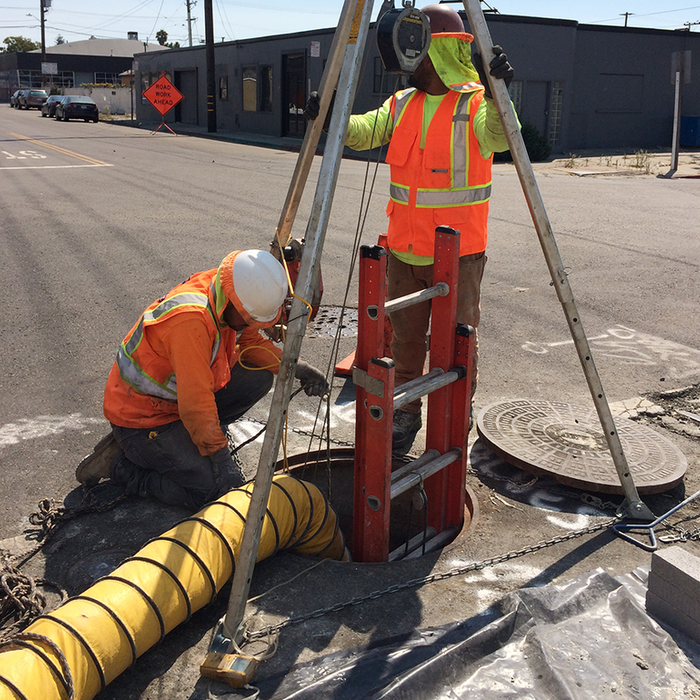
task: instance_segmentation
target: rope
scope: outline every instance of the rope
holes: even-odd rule
[[[330,356],[326,372],[326,377],[330,377],[329,388],[329,395],[333,388],[334,376],[333,370],[338,360],[342,327],[360,247],[360,243],[368,216],[375,183],[383,153],[384,146],[380,146],[374,164],[374,171],[370,179],[370,173],[372,162],[371,152],[368,153],[358,217],[345,289]],[[326,435],[326,447],[328,454],[326,468],[328,472],[328,478],[330,483],[330,403],[327,404],[324,426],[318,436],[316,432],[320,416],[321,403],[319,403],[309,441],[307,453],[313,452],[314,441],[318,439],[319,453],[323,446],[323,436]],[[383,75],[380,88],[378,109],[385,100],[384,83],[387,75]],[[370,143],[374,143],[377,123],[375,118]],[[385,139],[388,120],[381,140]],[[398,86],[398,77],[395,85],[394,94]]]
[[[68,594],[62,587],[55,583],[42,578],[35,578],[19,570],[38,552],[63,524],[83,514],[109,511],[126,498],[125,494],[105,503],[99,503],[96,499],[94,492],[98,487],[83,490],[83,499],[80,505],[73,509],[67,509],[49,498],[44,498],[39,501],[37,510],[29,516],[29,522],[41,529],[37,536],[38,543],[33,549],[21,556],[19,561],[5,550],[0,550],[0,642],[14,638],[35,619],[46,612],[47,600],[38,587],[48,587],[57,591],[61,598],[59,606],[68,600]]]

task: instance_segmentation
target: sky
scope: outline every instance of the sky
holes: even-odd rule
[[[168,33],[168,43],[177,41],[184,46],[188,44],[187,17],[187,0],[52,0],[52,6],[46,13],[46,47],[54,45],[59,34],[68,42],[91,38],[126,38],[128,31],[137,31],[141,41],[155,41],[156,32],[162,29]],[[664,29],[677,29],[689,22],[691,31],[700,31],[700,5],[690,5],[691,0],[595,0],[562,2],[558,0],[488,0],[488,6],[506,14],[567,19],[584,23],[623,26],[625,21],[624,13],[633,13],[627,16],[628,26]],[[343,0],[259,0],[213,0],[215,41],[232,40],[332,27],[337,24]],[[40,0],[0,0],[0,41],[8,36],[22,36],[40,42]],[[193,44],[204,40],[204,0],[190,0],[191,9]],[[381,0],[375,0],[375,15],[381,5]],[[460,9],[463,5],[457,2],[453,7]],[[423,7],[429,0],[416,4]],[[396,6],[401,7],[401,0],[396,0]]]

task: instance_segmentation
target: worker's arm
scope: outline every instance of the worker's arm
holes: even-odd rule
[[[489,158],[492,153],[505,151],[509,149],[497,109],[492,99],[488,98],[484,98],[481,102],[476,112],[473,117],[473,128],[480,147],[480,152],[483,158]]]
[[[380,108],[361,115],[350,115],[345,145],[354,150],[368,150],[385,144],[390,141],[393,130],[393,119],[391,115],[391,104],[394,98],[393,96],[384,102]]]
[[[212,341],[206,321],[194,314],[179,314],[159,324],[158,339],[173,368],[177,381],[178,406],[179,416],[193,441],[203,456],[212,455],[228,445],[228,441],[221,430],[214,392],[218,387],[214,387],[214,378],[210,367],[212,348]]]

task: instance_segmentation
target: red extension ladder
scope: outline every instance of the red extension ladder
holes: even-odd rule
[[[356,386],[356,434],[354,488],[353,556],[356,561],[380,562],[389,560],[389,530],[391,501],[404,492],[422,486],[429,505],[427,526],[433,534],[426,549],[435,549],[450,541],[460,530],[464,519],[467,442],[469,419],[473,328],[456,323],[459,252],[459,232],[445,226],[436,228],[433,287],[392,301],[385,301],[386,269],[386,250],[379,246],[362,246],[360,257],[358,324],[358,341],[352,378]],[[383,357],[385,313],[431,299],[432,305],[429,363],[429,373],[395,389],[393,359]],[[426,451],[422,456],[392,472],[392,430],[394,410],[428,394]]]

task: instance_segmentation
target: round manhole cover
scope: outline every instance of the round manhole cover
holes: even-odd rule
[[[512,400],[488,405],[480,413],[477,420],[478,434],[490,449],[507,462],[533,474],[549,476],[562,483],[591,491],[622,494],[622,488],[597,415],[594,409],[563,403],[546,401]],[[617,416],[615,422],[634,482],[640,494],[667,491],[681,481],[687,469],[687,459],[671,441],[651,429]]]

